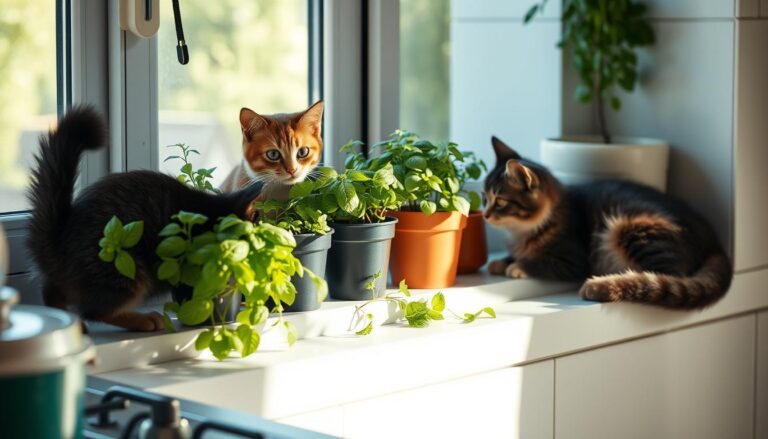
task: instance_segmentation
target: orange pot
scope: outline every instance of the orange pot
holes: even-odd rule
[[[487,262],[488,255],[485,228],[485,223],[482,212],[471,212],[467,219],[467,224],[462,234],[461,244],[458,265],[458,273],[463,274],[474,273]]]
[[[466,217],[458,212],[438,212],[428,216],[420,212],[392,212],[391,215],[398,218],[395,234],[392,244],[390,266],[393,284],[397,286],[403,278],[410,288],[443,288],[451,286],[455,283],[462,232],[466,225]]]

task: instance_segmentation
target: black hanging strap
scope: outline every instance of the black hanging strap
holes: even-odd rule
[[[185,41],[182,24],[179,4],[179,0],[172,0],[174,18],[177,40],[177,57],[180,64],[185,65],[189,62],[189,52]]]

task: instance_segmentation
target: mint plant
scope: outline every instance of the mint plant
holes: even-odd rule
[[[386,212],[400,208],[401,200],[397,193],[402,187],[394,176],[392,166],[385,166],[375,171],[348,170],[340,174],[331,167],[321,167],[316,169],[314,178],[291,186],[288,203],[271,200],[255,203],[254,208],[266,213],[264,221],[284,227],[294,232],[310,231],[315,233],[328,232],[327,219],[338,222],[367,223],[382,222],[386,217]]]
[[[420,140],[416,134],[398,129],[389,139],[377,143],[372,146],[371,151],[382,151],[378,156],[367,159],[359,152],[354,152],[362,142],[354,141],[342,146],[341,151],[347,152],[346,168],[366,172],[376,172],[391,165],[395,177],[400,184],[394,188],[397,198],[403,201],[402,210],[420,211],[429,216],[437,211],[458,211],[467,216],[471,206],[469,193],[462,193],[462,176],[467,177],[470,173],[462,174],[459,164],[465,160],[466,153],[460,151],[457,144],[450,142],[441,143],[436,145],[426,140]],[[475,175],[476,162],[468,169]]]
[[[216,188],[214,188],[210,180],[217,167],[209,168],[193,169],[193,165],[189,160],[189,155],[194,154],[200,155],[198,150],[194,149],[183,143],[178,143],[171,145],[167,145],[168,148],[177,148],[181,151],[176,155],[167,157],[164,162],[171,160],[181,160],[183,164],[180,169],[180,174],[176,177],[178,181],[199,190],[210,191],[216,193],[221,192]]]
[[[362,310],[370,304],[383,301],[396,304],[401,312],[409,327],[420,328],[429,326],[430,322],[436,320],[444,320],[443,312],[446,308],[446,301],[442,292],[435,293],[429,301],[425,299],[407,300],[412,295],[404,279],[400,281],[397,292],[389,293],[377,298],[374,287],[376,281],[381,275],[381,271],[365,286],[372,294],[371,299],[356,307],[352,319],[359,324],[365,322],[364,326],[355,332],[358,335],[368,335],[372,332],[374,324],[374,316],[370,313],[366,313]],[[467,323],[471,323],[484,312],[492,318],[496,317],[495,311],[491,307],[486,307],[474,314],[465,313],[463,318],[453,313],[457,318]]]
[[[296,296],[296,289],[290,280],[292,276],[309,276],[318,287],[318,300],[323,301],[327,295],[327,286],[324,280],[304,267],[292,253],[296,243],[294,238],[288,231],[270,224],[255,225],[232,215],[222,218],[214,224],[212,230],[197,233],[196,228],[208,222],[208,218],[199,214],[182,211],[172,217],[174,221],[165,226],[159,234],[163,239],[157,246],[156,253],[162,261],[157,270],[157,277],[175,286],[181,284],[192,287],[192,298],[182,303],[171,302],[165,306],[166,315],[173,312],[184,325],[195,325],[210,320],[213,327],[201,333],[196,341],[198,350],[209,349],[217,359],[224,359],[233,351],[238,351],[244,358],[257,350],[260,338],[257,326],[265,322],[270,312],[265,305],[270,298],[275,305],[273,310],[280,315],[275,325],[282,324],[287,330],[289,346],[297,339],[295,327],[282,319],[283,304],[292,305]],[[244,299],[244,306],[237,316],[238,327],[234,328],[218,326],[213,311],[213,298],[230,297],[240,292]]]
[[[574,91],[574,98],[583,103],[596,102],[599,127],[604,143],[611,143],[611,138],[605,118],[604,102],[608,101],[614,110],[620,110],[621,102],[616,93],[617,86],[628,92],[633,91],[638,78],[636,48],[651,45],[655,42],[655,35],[646,17],[647,8],[645,4],[631,0],[564,0],[562,7],[562,35],[557,47],[572,50],[572,66],[579,74],[580,82]],[[538,14],[542,12],[548,0],[539,0],[530,8],[524,18],[524,22],[528,23]]]
[[[100,259],[105,262],[114,262],[115,267],[119,273],[133,280],[135,277],[136,267],[134,259],[127,251],[138,243],[143,233],[143,229],[144,225],[143,221],[135,221],[124,225],[117,216],[113,216],[105,226],[104,231],[104,236],[100,239],[99,244],[101,249],[98,254]]]
[[[483,173],[487,171],[487,167],[484,161],[477,158],[474,152],[468,151],[464,151],[463,156],[464,160],[457,164],[457,174],[461,187],[460,194],[469,200],[470,206],[470,212],[474,212],[480,209],[482,202],[482,196],[477,192],[466,189],[466,183],[471,180],[479,180]]]

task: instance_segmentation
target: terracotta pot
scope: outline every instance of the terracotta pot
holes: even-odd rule
[[[485,228],[485,223],[482,212],[471,212],[467,219],[467,224],[462,234],[461,244],[458,265],[458,274],[467,274],[476,272],[482,266],[487,262],[488,256]]]
[[[395,212],[391,214],[399,219],[392,244],[390,266],[393,284],[397,286],[403,278],[410,288],[444,288],[455,284],[462,232],[466,225],[466,217],[458,212],[438,212],[428,216],[420,212]]]

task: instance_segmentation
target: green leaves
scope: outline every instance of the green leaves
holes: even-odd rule
[[[334,194],[336,201],[341,209],[348,214],[354,214],[360,203],[355,187],[350,181],[341,180],[335,184]]]
[[[190,155],[194,154],[199,155],[198,151],[181,142],[173,145],[167,145],[166,148],[179,148],[178,155],[173,155],[165,158],[164,162],[171,160],[179,160],[183,163],[180,169],[180,175],[177,176],[177,180],[193,188],[204,191],[219,193],[220,191],[212,186],[210,180],[216,168],[203,168],[195,170],[192,164],[189,160]]]
[[[470,169],[474,178],[479,178],[484,164],[474,158],[474,154],[460,151],[455,143],[445,142],[436,145],[426,140],[420,140],[414,133],[398,130],[388,139],[376,144],[371,148],[384,150],[379,156],[366,160],[356,155],[354,159],[347,162],[348,174],[361,171],[369,173],[373,172],[373,181],[379,184],[380,190],[372,189],[373,200],[389,198],[395,208],[403,208],[410,211],[420,211],[429,216],[438,211],[459,211],[466,215],[469,210],[469,201],[466,194],[461,192],[461,187],[470,176]],[[370,201],[358,193],[362,206],[367,207]],[[387,206],[388,210],[393,210],[393,206]],[[468,169],[464,168],[465,159]],[[383,212],[378,216],[383,218]]]
[[[621,102],[616,93],[617,86],[628,92],[634,90],[638,75],[638,60],[636,52],[637,48],[650,45],[655,42],[655,35],[646,17],[647,9],[645,5],[634,0],[591,1],[587,0],[567,0],[563,2],[562,23],[562,36],[557,46],[571,51],[572,66],[581,79],[574,91],[574,98],[578,101],[585,103],[597,100],[600,127],[604,140],[609,144],[610,136],[603,117],[603,107],[606,102],[617,112],[621,107]],[[533,5],[525,15],[524,22],[528,23],[537,14],[541,13],[548,0],[540,0]]]
[[[134,280],[136,272],[136,265],[134,259],[126,250],[137,245],[141,238],[143,233],[144,221],[136,221],[129,223],[124,226],[120,219],[114,215],[104,227],[104,237],[100,239],[99,243],[100,249],[98,255],[101,260],[105,262],[114,262],[115,269],[122,275]]]
[[[496,318],[496,314],[494,310],[490,307],[486,307],[475,313],[464,313],[463,323],[471,323],[484,313],[488,315],[491,318]]]
[[[373,315],[369,313],[370,314],[366,314],[366,318],[368,323],[361,330],[355,331],[356,335],[369,335],[372,331],[374,322],[373,319]]]
[[[204,322],[211,317],[213,310],[213,304],[211,300],[197,299],[194,298],[181,304],[181,306],[177,314],[177,316],[181,322],[186,325],[196,325]]]

